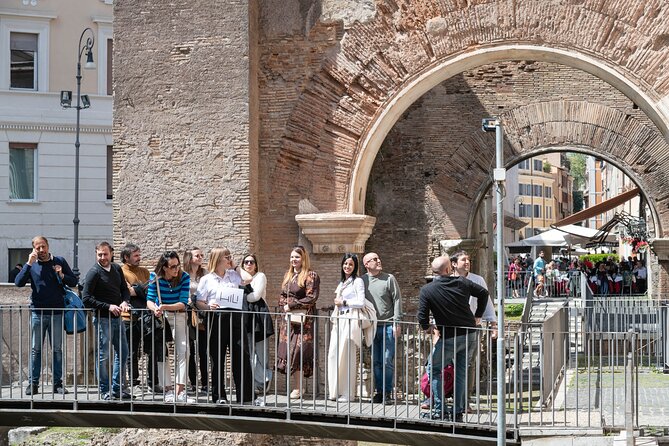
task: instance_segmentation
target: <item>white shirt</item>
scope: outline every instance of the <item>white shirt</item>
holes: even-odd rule
[[[335,294],[341,293],[341,298],[346,301],[346,306],[339,307],[340,312],[341,311],[353,308],[363,308],[365,305],[365,290],[363,281],[360,277],[356,277],[353,281],[350,277],[344,282],[340,282],[335,291]]]
[[[257,272],[253,277],[251,282],[251,286],[254,292],[247,295],[247,301],[250,303],[256,302],[266,297],[266,286],[267,280],[265,274],[261,272]]]
[[[197,291],[197,300],[208,304],[212,300],[216,300],[215,297],[223,292],[225,288],[238,288],[242,281],[241,277],[237,271],[233,269],[228,269],[223,277],[220,276],[214,272],[209,273],[202,277],[199,283]]]
[[[497,317],[494,309],[494,305],[489,294],[487,305],[482,317],[482,320],[497,323]],[[465,277],[471,281],[479,285],[488,290],[488,288],[484,278],[482,276],[469,272]],[[469,302],[472,313],[475,314],[478,305],[477,302],[477,298],[471,295]]]

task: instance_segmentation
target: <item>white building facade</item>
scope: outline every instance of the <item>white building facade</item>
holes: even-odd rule
[[[79,39],[85,27],[91,28],[95,40],[93,50],[96,69],[82,70],[81,93],[90,96],[90,107],[80,112],[79,269],[83,275],[95,262],[94,246],[98,242],[112,238],[112,93],[111,89],[112,11],[111,0],[6,0],[0,4],[0,282],[7,282],[9,272],[16,263],[25,263],[34,235],[44,235],[49,239],[51,253],[64,256],[72,266],[74,243],[75,157],[76,110],[62,108],[60,104],[60,90],[73,91],[72,106],[76,105],[76,75]],[[82,68],[87,59],[83,53]]]

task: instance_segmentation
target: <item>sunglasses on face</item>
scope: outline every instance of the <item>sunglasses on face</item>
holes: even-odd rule
[[[180,266],[180,264],[177,264],[173,265],[167,265],[166,268],[169,269],[174,270],[178,270]]]
[[[243,264],[254,265],[256,263],[255,260],[244,260]]]

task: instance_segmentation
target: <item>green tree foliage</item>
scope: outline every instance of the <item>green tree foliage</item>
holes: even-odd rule
[[[585,186],[586,168],[586,155],[579,153],[568,153],[567,156],[569,160],[570,168],[570,173],[574,180],[573,185],[573,190],[583,190]]]

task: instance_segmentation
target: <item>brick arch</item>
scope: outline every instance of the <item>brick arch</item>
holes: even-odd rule
[[[669,119],[665,114],[662,99],[669,94],[669,70],[665,69],[669,47],[663,44],[669,34],[669,5],[659,1],[628,0],[614,3],[590,0],[515,2],[492,0],[473,3],[462,1],[398,0],[394,2],[378,1],[376,18],[366,23],[357,23],[346,31],[338,47],[332,51],[306,86],[287,123],[274,178],[278,186],[306,168],[321,168],[326,176],[316,176],[320,181],[334,180],[334,192],[330,201],[318,204],[322,210],[363,213],[366,187],[372,165],[380,146],[388,131],[401,115],[421,94],[455,74],[485,63],[526,58],[561,63],[587,71],[608,82],[636,102],[665,135],[669,134]],[[316,166],[316,161],[323,153],[329,156],[330,167]],[[320,187],[315,179],[303,190]]]
[[[515,108],[501,115],[505,137],[505,164],[508,168],[527,158],[550,152],[561,151],[581,152],[602,158],[613,164],[627,175],[640,189],[650,208],[657,236],[662,236],[664,227],[669,227],[669,176],[669,144],[656,129],[652,128],[620,110],[600,104],[583,101],[546,101]],[[462,144],[460,150],[486,151],[494,156],[490,140],[474,136]],[[481,184],[474,207],[478,207],[491,184],[489,179]],[[473,233],[474,216],[468,223],[468,232]]]

